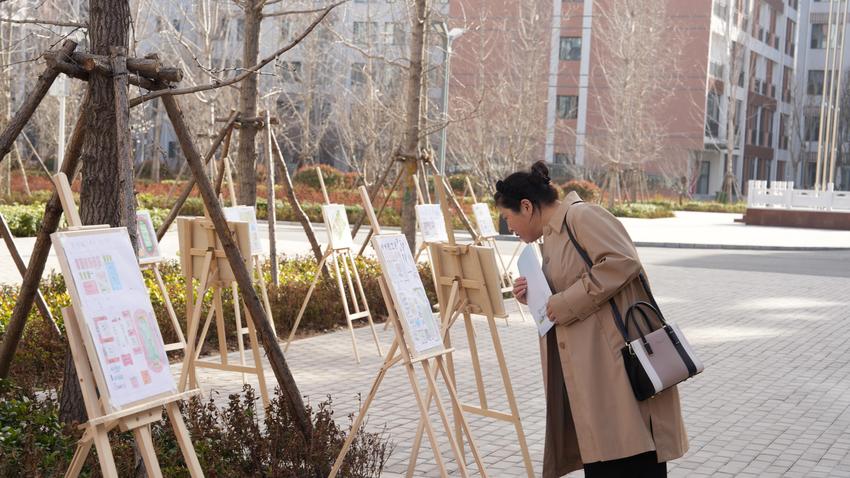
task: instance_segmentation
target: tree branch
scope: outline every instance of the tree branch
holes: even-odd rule
[[[4,22],[18,24],[30,24],[47,25],[65,27],[88,28],[87,24],[75,22],[51,20],[37,19],[22,19],[0,18],[0,22]]]
[[[334,8],[347,2],[349,0],[341,0],[323,9],[321,14],[296,38],[291,42],[273,53],[241,74],[231,79],[223,81],[219,81],[209,84],[183,88],[157,90],[137,97],[130,101],[130,107],[136,106],[146,101],[165,95],[172,96],[188,94],[220,88],[237,83],[256,73],[265,66],[273,61],[278,57],[296,46],[314,30],[327,16]]]

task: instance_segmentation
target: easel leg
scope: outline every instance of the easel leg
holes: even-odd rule
[[[150,425],[144,425],[144,426],[133,429],[133,434],[138,448],[144,463],[147,476],[151,478],[162,478],[162,475],[156,454],[151,434]]]
[[[191,478],[200,478],[204,476],[193,445],[178,406],[174,401],[166,405],[166,411],[174,433],[190,474]]]
[[[477,385],[480,407],[486,410],[488,407],[484,385],[483,377],[481,371],[479,355],[474,335],[474,327],[470,314],[464,311],[464,323],[467,335],[467,338],[470,349],[470,353],[473,365],[473,369]],[[452,369],[452,377],[454,381],[454,372]]]
[[[355,260],[350,251],[349,250],[346,254],[351,263],[352,269],[354,273],[355,280],[360,297],[363,303],[363,307],[367,314],[367,318],[378,352],[379,356],[383,356],[381,345],[376,331],[370,309],[369,308],[367,297],[365,293]]]
[[[353,305],[355,313],[361,312],[360,308],[360,304],[357,296],[355,292],[348,260],[348,252],[346,251],[341,253],[338,257],[342,257],[343,268],[350,297],[351,303]]]
[[[211,307],[208,311],[205,321],[197,340],[195,351],[195,355],[194,360],[198,360],[200,355],[202,351],[203,344],[205,343],[206,339],[212,320],[212,318],[216,311],[215,307]]]
[[[261,291],[261,295],[268,319],[275,334],[275,338],[277,341],[277,332],[272,313],[270,302],[268,297],[267,288],[262,267],[259,261],[259,256],[255,256],[254,260],[256,271],[257,273]]]
[[[326,262],[332,251],[328,248],[320,261],[318,265],[316,274],[309,288],[306,296],[299,311],[299,312],[288,338],[284,348],[284,352],[288,351],[288,348],[296,332],[317,283],[320,279]]]
[[[251,345],[252,355],[254,360],[258,383],[265,408],[268,408],[270,401],[264,373],[262,358],[259,349],[260,346],[253,322],[246,309],[246,316],[248,324],[249,337],[251,341]]]
[[[100,466],[101,472],[104,478],[118,478],[117,470],[108,437],[108,433],[104,425],[100,425],[96,427],[93,438]]]
[[[421,362],[428,384],[429,394],[433,395],[438,413],[443,424],[451,448],[455,456],[457,462],[459,474],[463,477],[468,477],[466,466],[464,452],[459,448],[459,444],[455,437],[460,438],[460,436],[452,433],[452,428],[445,410],[439,395],[436,382],[431,373],[431,369],[428,359]]]
[[[158,264],[154,264],[152,268],[156,279],[164,300],[168,314],[173,326],[179,341],[185,350],[186,341],[172,304],[169,293],[159,270]]]
[[[417,378],[414,367],[411,363],[406,363],[405,366],[411,386],[413,390],[420,413],[420,420],[423,422],[425,431],[428,436],[438,468],[442,477],[448,477],[439,448],[436,436],[430,422],[429,415],[420,391]],[[411,471],[409,467],[408,472],[408,477],[412,477]],[[450,435],[452,433],[446,432]]]
[[[335,478],[354,439],[356,434],[359,430],[373,400],[376,395],[381,383],[394,360],[395,355],[398,349],[398,343],[396,339],[391,346],[387,354],[383,365],[373,383],[369,393],[362,405],[355,420],[352,425],[350,434],[346,439],[335,462],[328,478]]]
[[[85,439],[85,436],[78,444],[71,462],[67,471],[66,470],[65,478],[74,478],[78,477],[86,460],[91,448],[93,444],[93,440],[91,438]]]
[[[237,341],[237,345],[240,361],[240,365],[245,366],[246,362],[244,344],[244,329],[242,325],[241,311],[239,305],[238,286],[236,282],[232,282],[231,287],[232,296],[234,311],[234,315],[237,333],[236,337]],[[243,386],[246,382],[246,374],[242,373]]]
[[[482,477],[487,477],[487,475],[480,454],[473,438],[468,424],[463,414],[461,414],[455,420],[459,420],[463,430],[466,435],[474,460]],[[454,387],[450,381],[441,357],[439,355],[436,359],[436,369],[442,374],[443,378],[446,383],[446,387],[449,393],[451,401],[454,407],[460,408],[461,404]]]
[[[487,318],[492,338],[507,399],[511,412],[512,419],[514,425],[523,459],[529,478],[533,478],[533,468],[517,404],[505,358],[501,342],[495,322],[495,320],[492,316]]]
[[[346,295],[341,273],[338,262],[338,258],[335,252],[332,251],[331,258],[336,276],[339,293],[341,298],[347,323],[351,336],[356,361],[359,365],[360,359],[354,329],[350,317],[350,311],[348,301]]]
[[[212,252],[207,252],[205,256],[204,263],[202,270],[199,292],[195,299],[194,288],[192,284],[191,275],[187,279],[187,295],[186,299],[187,307],[194,303],[193,312],[187,325],[189,332],[188,340],[178,385],[179,391],[185,391],[189,375],[195,376],[194,364],[197,335],[204,293],[205,294],[209,277],[212,258]]]
[[[221,363],[225,366],[228,362],[228,355],[226,335],[222,300],[221,295],[221,288],[216,286],[213,293],[214,305],[219,346],[219,352],[221,359]]]

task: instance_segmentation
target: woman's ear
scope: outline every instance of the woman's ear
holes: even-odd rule
[[[533,214],[533,209],[534,211],[533,205],[530,200],[526,199],[522,199],[521,202],[521,209],[523,213],[523,214],[528,213],[529,215]]]

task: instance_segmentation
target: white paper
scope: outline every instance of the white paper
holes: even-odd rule
[[[80,308],[78,319],[83,324],[82,333],[89,334],[99,360],[99,365],[106,382],[110,404],[116,408],[167,392],[176,392],[175,382],[171,374],[164,345],[145,284],[125,228],[112,228],[97,234],[55,234],[67,260],[67,268],[63,264],[63,274],[68,281],[73,281],[78,296]]]
[[[444,219],[441,207],[435,204],[425,204],[421,205],[416,205],[415,208],[418,224],[423,238],[423,242],[428,243],[448,242],[448,236]]]
[[[527,281],[528,287],[526,295],[527,303],[532,316],[537,325],[540,336],[543,336],[553,327],[554,323],[550,321],[546,315],[546,310],[548,301],[552,294],[551,290],[543,272],[539,258],[537,254],[537,247],[531,244],[522,251],[517,261],[517,265],[520,276],[525,277]]]
[[[255,210],[253,206],[235,206],[222,208],[227,221],[235,221],[246,222],[249,224],[250,242],[250,246],[252,255],[258,255],[265,252],[258,228]]]
[[[353,247],[353,242],[351,232],[344,205],[332,204],[322,206],[322,212],[325,225],[327,229],[329,241],[332,248],[336,250]]]
[[[160,262],[162,259],[158,246],[156,231],[153,225],[149,212],[145,210],[139,210],[136,215],[138,233],[137,237],[139,260],[140,263],[147,263]]]
[[[485,203],[476,203],[472,205],[472,209],[481,236],[488,238],[494,237],[498,235],[498,233],[495,227],[490,211],[489,206]]]
[[[440,324],[433,312],[411,252],[405,237],[400,234],[374,235],[372,242],[382,268],[382,273],[397,307],[402,326],[410,336],[415,355],[420,355],[429,350],[443,347]]]

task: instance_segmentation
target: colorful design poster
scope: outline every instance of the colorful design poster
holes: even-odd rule
[[[67,281],[72,282],[79,304],[78,316],[83,334],[88,334],[95,349],[101,371],[106,383],[109,402],[116,409],[163,393],[176,391],[164,345],[145,284],[125,228],[112,228],[101,231],[60,233],[53,234],[54,245],[65,259],[61,269]]]
[[[264,249],[258,228],[255,210],[253,206],[235,206],[222,208],[227,221],[238,221],[249,223],[250,243],[252,255],[258,255],[264,253]]]
[[[423,242],[428,243],[448,242],[448,236],[444,219],[440,206],[435,204],[424,204],[415,206],[416,215]]]
[[[495,227],[490,211],[489,206],[485,203],[476,203],[472,205],[472,210],[476,220],[480,234],[485,238],[489,238],[498,236],[498,233]]]
[[[397,308],[402,327],[412,343],[414,355],[421,355],[430,350],[443,347],[440,324],[433,312],[411,252],[405,237],[400,234],[374,235],[372,243],[381,264],[383,275]]]
[[[351,231],[344,205],[333,204],[322,206],[322,211],[324,222],[328,232],[329,241],[332,249],[336,249],[353,248],[353,240],[351,235]]]
[[[148,211],[144,210],[139,210],[136,215],[138,237],[137,235],[139,263],[150,263],[159,262],[163,259],[159,252],[156,231],[153,225],[151,217]]]
[[[546,310],[548,301],[552,294],[551,289],[542,270],[541,264],[536,251],[537,247],[531,244],[522,251],[517,261],[517,265],[520,275],[526,278],[528,286],[526,298],[528,306],[534,321],[537,325],[539,334],[542,338],[553,327],[554,323],[550,321],[546,315]]]

